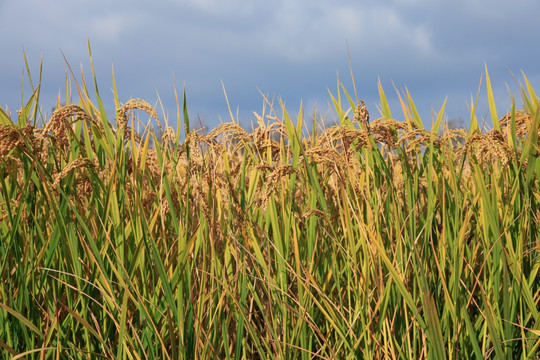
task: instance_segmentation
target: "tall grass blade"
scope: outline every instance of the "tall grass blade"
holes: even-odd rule
[[[381,102],[381,108],[382,116],[386,118],[387,119],[392,119],[392,116],[388,102],[381,83],[380,79],[379,78],[378,85],[378,89],[379,95]]]
[[[494,129],[498,130],[499,131],[501,130],[499,122],[499,118],[497,112],[495,101],[490,78],[489,73],[487,68],[487,64],[485,64],[485,68],[486,84],[488,101],[490,112],[492,122]]]

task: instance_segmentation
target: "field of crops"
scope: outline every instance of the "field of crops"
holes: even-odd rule
[[[491,130],[482,129],[472,99],[469,130],[445,128],[444,104],[429,130],[423,126],[433,120],[421,119],[408,92],[397,93],[402,109],[390,109],[383,89],[379,85],[380,109],[369,109],[340,85],[330,96],[339,124],[326,128],[301,113],[292,119],[284,106],[270,102],[254,118],[258,125],[248,132],[233,121],[207,132],[191,130],[185,96],[179,96],[178,132],[164,122],[149,103],[135,98],[122,104],[115,89],[116,117],[107,116],[92,70],[92,83],[71,78],[52,116],[41,112],[38,81],[33,82],[34,94],[17,114],[0,113],[0,359],[451,359],[474,358],[523,359],[540,358],[540,193],[539,172],[540,103],[525,75],[517,103],[507,115],[497,113],[487,69],[483,89],[489,101]],[[161,124],[160,137],[153,131],[135,132],[136,124],[150,119]],[[68,94],[79,97],[73,103]]]

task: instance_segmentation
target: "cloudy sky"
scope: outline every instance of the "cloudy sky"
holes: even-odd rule
[[[329,107],[328,89],[335,93],[338,74],[349,91],[353,93],[347,53],[348,44],[359,97],[365,101],[373,117],[378,117],[377,83],[379,78],[389,98],[394,118],[403,120],[394,86],[399,90],[408,87],[426,125],[432,124],[432,109],[438,110],[447,96],[447,115],[449,119],[461,118],[468,124],[470,97],[476,93],[487,63],[501,117],[511,104],[508,88],[519,97],[512,73],[520,80],[523,70],[536,90],[540,92],[540,21],[540,2],[536,0],[392,0],[385,1],[275,0],[49,0],[0,0],[0,106],[13,112],[21,106],[21,75],[24,69],[23,48],[33,74],[37,78],[41,57],[43,61],[43,73],[41,103],[44,111],[49,113],[59,92],[64,96],[66,67],[63,54],[79,78],[81,64],[88,80],[90,72],[87,42],[89,38],[101,94],[107,107],[112,108],[112,72],[113,66],[121,103],[133,98],[142,98],[155,105],[160,96],[171,123],[176,123],[176,106],[173,83],[174,78],[180,91],[185,83],[191,120],[199,118],[209,127],[230,120],[222,82],[234,112],[238,111],[240,122],[247,126],[254,120],[252,112],[261,112],[263,101],[262,93],[271,97],[281,97],[291,112],[296,112],[302,102],[308,115],[316,105],[323,116]],[[481,120],[487,113],[486,91],[483,86],[480,98],[478,115]],[[26,83],[24,96],[27,100],[31,91]]]

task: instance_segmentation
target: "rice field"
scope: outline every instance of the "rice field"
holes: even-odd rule
[[[379,84],[380,109],[370,109],[355,95],[351,96],[341,84],[329,96],[339,123],[327,128],[315,117],[306,121],[302,110],[292,119],[284,105],[270,102],[253,118],[258,125],[248,132],[233,120],[207,132],[191,129],[185,92],[177,96],[178,114],[176,127],[159,117],[155,108],[141,98],[121,102],[114,88],[115,117],[106,114],[92,67],[91,82],[72,76],[52,115],[41,112],[39,81],[26,74],[34,92],[16,115],[0,110],[0,359],[538,359],[540,351],[540,158],[540,102],[525,75],[510,113],[498,114],[487,69],[481,96],[487,96],[492,129],[486,130],[476,115],[476,99],[471,100],[470,129],[446,129],[444,104],[433,119],[421,119],[408,91],[396,93],[402,108],[390,110],[385,92]],[[150,120],[158,123],[161,131],[133,131]]]

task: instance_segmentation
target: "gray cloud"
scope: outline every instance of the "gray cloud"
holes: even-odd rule
[[[90,75],[86,40],[90,39],[101,94],[111,107],[111,69],[113,65],[121,101],[126,101],[131,97],[141,97],[155,103],[159,94],[168,113],[176,114],[173,87],[173,74],[179,87],[186,85],[190,109],[194,118],[198,113],[210,127],[229,117],[221,82],[225,85],[233,109],[239,107],[242,118],[249,123],[251,111],[260,111],[263,100],[257,89],[270,96],[281,95],[292,110],[298,109],[300,102],[309,107],[326,108],[329,100],[327,88],[335,92],[337,72],[352,93],[345,42],[349,44],[359,96],[367,100],[373,114],[378,101],[377,84],[379,77],[394,106],[394,114],[400,113],[393,87],[409,88],[427,124],[431,122],[431,107],[438,108],[448,95],[448,116],[468,117],[465,104],[476,91],[486,62],[489,68],[496,95],[503,107],[510,104],[505,83],[513,81],[508,69],[516,73],[523,69],[534,85],[540,84],[540,70],[537,65],[540,48],[536,39],[540,26],[535,18],[540,9],[540,4],[531,0],[516,2],[478,0],[474,1],[402,0],[376,2],[304,0],[290,1],[233,0],[225,2],[216,0],[106,1],[59,0],[54,2],[32,0],[0,1],[0,40],[5,54],[0,60],[0,103],[14,109],[20,106],[20,77],[24,66],[22,47],[26,51],[32,70],[37,73],[40,56],[44,62],[42,100],[53,104],[58,93],[65,88],[63,53],[78,76],[81,63],[88,79]]]

